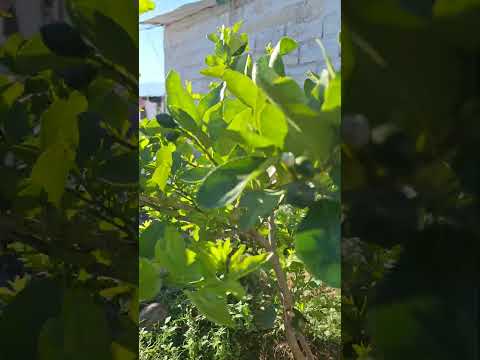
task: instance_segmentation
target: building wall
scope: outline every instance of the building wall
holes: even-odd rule
[[[283,36],[289,36],[299,41],[299,47],[293,54],[289,54],[285,59],[287,74],[302,83],[308,70],[319,72],[325,66],[319,46],[315,43],[315,38],[321,38],[336,67],[340,67],[340,50],[338,42],[338,34],[340,30],[340,0],[231,0],[230,4],[203,10],[191,16],[165,27],[165,70],[167,74],[171,68],[179,71],[183,79],[192,80],[194,91],[206,91],[210,80],[204,79],[199,75],[199,71],[205,67],[204,57],[213,51],[213,44],[206,38],[206,34],[214,32],[219,25],[231,25],[240,20],[245,21],[241,31],[248,32],[250,39],[250,47],[255,57],[261,54],[266,44],[271,41],[273,45]]]
[[[15,10],[16,16],[17,29],[23,36],[27,38],[37,33],[41,26],[45,24],[65,19],[64,0],[2,0],[5,4],[12,3]],[[5,32],[5,19],[0,19],[0,44],[4,42],[8,36]]]

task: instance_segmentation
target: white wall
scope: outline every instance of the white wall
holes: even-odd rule
[[[299,41],[299,48],[292,54],[288,55],[285,59],[288,74],[302,83],[308,70],[319,72],[324,66],[321,52],[319,46],[315,43],[315,38],[321,38],[336,67],[340,66],[340,51],[338,43],[338,33],[340,29],[340,0],[231,0],[230,4],[203,10],[198,13],[167,26],[165,30],[165,74],[171,69],[179,71],[183,79],[192,80],[194,91],[206,91],[209,80],[201,77],[198,72],[207,66],[203,63],[205,56],[213,51],[213,44],[206,38],[207,34],[215,31],[218,26],[224,25],[231,25],[240,20],[245,21],[241,31],[249,33],[251,51],[256,55],[261,54],[265,45],[270,41],[274,45],[283,36],[289,36]]]
[[[17,23],[19,28],[19,32],[25,37],[27,38],[37,33],[40,28],[43,24],[61,20],[64,19],[65,14],[63,0],[54,0],[51,8],[47,8],[42,0],[14,0],[16,1],[11,1],[14,5],[17,16]],[[0,44],[4,42],[6,39],[3,32],[3,19],[0,19]]]

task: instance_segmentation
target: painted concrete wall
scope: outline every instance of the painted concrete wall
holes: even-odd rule
[[[319,72],[324,66],[320,49],[314,38],[321,38],[336,67],[340,67],[340,49],[338,43],[338,34],[340,30],[340,0],[232,0],[230,4],[203,10],[191,16],[169,25],[165,29],[165,70],[167,74],[171,68],[179,71],[183,79],[192,80],[194,91],[206,91],[209,79],[202,79],[198,71],[205,67],[204,60],[205,56],[213,51],[212,43],[206,38],[206,34],[213,32],[219,26],[224,24],[231,25],[240,20],[244,21],[243,31],[247,32],[250,37],[250,46],[254,56],[262,53],[266,44],[271,41],[273,45],[283,36],[289,36],[299,41],[299,47],[295,53],[288,55],[285,59],[287,74],[293,77],[302,83],[308,70]]]
[[[17,17],[18,30],[23,36],[28,38],[38,32],[39,28],[44,24],[53,22],[65,19],[65,14],[63,0],[52,0],[48,1],[42,0],[1,0],[6,7],[13,4]],[[4,19],[0,19],[0,43],[6,40],[4,32]]]

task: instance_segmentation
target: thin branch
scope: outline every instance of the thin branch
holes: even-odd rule
[[[272,215],[269,219],[269,230],[268,239],[266,239],[256,231],[251,231],[250,233],[264,248],[273,253],[271,258],[272,266],[276,275],[278,287],[282,298],[283,308],[283,316],[286,335],[289,346],[293,354],[295,360],[314,360],[314,357],[309,357],[311,351],[304,337],[303,336],[304,343],[302,345],[303,350],[300,348],[299,341],[303,342],[298,336],[299,331],[293,327],[292,320],[295,315],[293,310],[294,304],[293,298],[289,288],[286,275],[281,266],[277,252],[276,233],[276,228],[274,218]]]
[[[208,149],[201,143],[199,139],[194,136],[184,129],[180,127],[179,130],[183,132],[186,136],[194,142],[196,143],[196,144],[203,152],[214,165],[216,166],[220,165],[218,163],[208,151]]]
[[[133,145],[126,141],[114,135],[110,134],[108,136],[114,141],[120,145],[121,145],[130,150],[138,150],[138,146]]]
[[[163,209],[172,210],[167,208],[170,207],[174,210],[179,211],[177,210],[192,211],[198,211],[196,208],[190,205],[183,203],[178,203],[174,206],[170,204],[162,204],[158,199],[148,196],[140,194],[139,198],[141,207],[145,205],[153,207],[152,206],[152,205],[160,210]],[[205,215],[204,211],[200,213]]]
[[[204,212],[198,205],[193,198],[189,196],[186,192],[176,186],[172,184],[167,184],[167,186],[169,186],[183,198],[189,201],[190,201],[191,204],[196,210],[197,211],[201,213],[205,213]]]
[[[99,207],[111,216],[120,218],[113,210],[106,207],[102,204],[98,203],[87,198],[81,194],[71,189],[66,188],[66,192],[67,191],[79,199],[83,201],[92,206],[95,213],[94,215],[112,225],[118,229],[130,235],[134,238],[136,237],[136,233],[131,227],[127,225],[123,226],[117,223],[111,219],[104,215],[99,211],[94,208]],[[124,219],[121,220],[124,221]]]

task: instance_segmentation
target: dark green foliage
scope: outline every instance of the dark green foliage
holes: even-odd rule
[[[368,125],[371,142],[365,142],[365,126],[347,129],[348,137],[342,153],[342,201],[344,206],[342,284],[342,334],[345,359],[355,359],[361,354],[363,358],[408,359],[426,358],[445,359],[457,358],[472,359],[478,357],[478,320],[478,272],[479,237],[478,158],[478,118],[480,36],[470,27],[480,21],[480,7],[478,1],[420,1],[398,0],[386,1],[368,0],[361,2],[343,2],[342,57],[348,59],[349,73],[344,79],[343,110],[345,115],[363,118]]]
[[[82,58],[92,54],[92,50],[87,45],[84,41],[80,33],[77,29],[66,23],[55,23],[44,25],[40,30],[43,41],[48,48],[54,53],[61,56],[74,57],[80,57]]]
[[[304,208],[312,205],[315,200],[315,196],[316,192],[314,185],[312,183],[301,181],[297,181],[292,183],[287,186],[287,192],[286,201],[287,203],[300,208]]]
[[[158,114],[156,117],[156,119],[161,126],[167,128],[174,129],[178,127],[178,125],[171,116],[165,113],[161,113],[163,114]]]
[[[134,359],[138,350],[137,343],[130,341],[135,337],[138,272],[138,194],[136,190],[138,181],[137,116],[138,85],[136,81],[138,56],[134,42],[138,27],[136,13],[131,15],[127,4],[113,7],[90,0],[67,0],[72,24],[58,23],[43,26],[38,33],[25,40],[18,34],[10,36],[0,50],[0,61],[6,72],[0,78],[0,230],[0,262],[9,259],[22,266],[10,266],[0,271],[0,359],[5,360],[30,359],[34,360],[59,359],[114,359],[113,351]],[[128,43],[117,43],[124,33],[130,33],[130,52],[118,52],[129,47]],[[108,39],[108,43],[91,40],[99,29],[108,29],[100,37]],[[131,116],[132,105],[136,118]]]

